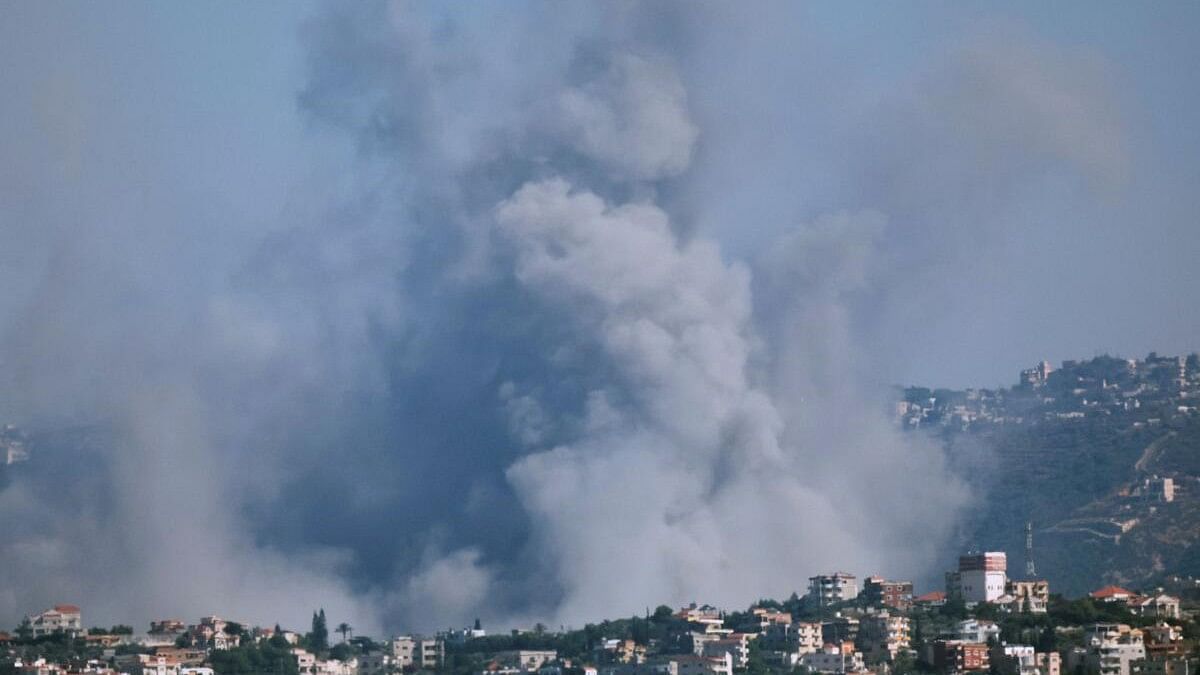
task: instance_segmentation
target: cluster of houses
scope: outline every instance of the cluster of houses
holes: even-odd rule
[[[1152,353],[1143,359],[1122,359],[1106,356],[1080,361],[1066,360],[1057,368],[1045,361],[1021,372],[1017,385],[1007,389],[930,390],[922,387],[907,387],[896,402],[895,415],[905,428],[940,428],[963,429],[978,425],[1020,425],[1051,419],[1068,420],[1097,415],[1128,417],[1134,427],[1159,425],[1197,415],[1200,396],[1200,355],[1165,356]]]
[[[753,659],[773,671],[836,675],[893,672],[901,662],[942,673],[991,673],[995,675],[1061,675],[1065,672],[1092,675],[1191,675],[1188,655],[1195,646],[1183,638],[1182,624],[1185,614],[1179,599],[1161,592],[1139,594],[1111,585],[1091,593],[1092,603],[1114,603],[1140,619],[1141,627],[1112,623],[1055,627],[1056,634],[1071,635],[1068,648],[1056,649],[1026,632],[1020,635],[1029,642],[1006,642],[996,617],[1046,614],[1050,589],[1044,580],[1009,580],[1005,553],[985,552],[960,556],[956,570],[945,574],[946,590],[914,596],[913,583],[874,576],[863,579],[843,572],[813,576],[795,617],[778,604],[752,607],[748,612],[730,615],[713,606],[692,604],[667,617],[672,634],[669,640],[602,639],[585,654],[561,655],[555,648],[486,652],[474,675],[733,675],[750,667]],[[268,628],[247,628],[211,615],[190,626],[179,620],[153,620],[147,633],[138,636],[85,633],[79,607],[59,605],[31,617],[22,625],[27,636],[72,635],[103,649],[103,656],[83,663],[59,664],[40,659],[12,661],[13,671],[22,675],[214,675],[212,652],[236,648],[247,641],[283,644],[301,675],[390,675],[447,670],[447,648],[479,655],[469,644],[487,635],[480,626],[426,637],[407,635],[343,654],[344,659],[324,658],[303,648],[301,634]],[[944,618],[923,635],[913,635],[934,615]],[[954,622],[947,619],[951,602],[967,615]],[[13,637],[0,632],[0,652]]]

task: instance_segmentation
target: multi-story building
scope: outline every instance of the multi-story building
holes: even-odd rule
[[[988,646],[984,644],[957,640],[939,640],[933,643],[933,664],[938,671],[945,673],[958,673],[988,670],[990,664],[988,650]]]
[[[1048,610],[1049,598],[1049,591],[1048,582],[1044,580],[1008,580],[1005,594],[1008,598],[1007,606],[1012,611],[1026,613],[1044,613]]]
[[[1140,616],[1177,619],[1180,617],[1181,603],[1179,598],[1159,593],[1154,595],[1146,596],[1135,596],[1127,600],[1126,604],[1131,612]]]
[[[33,637],[40,637],[59,633],[63,633],[73,636],[77,636],[83,633],[80,608],[73,605],[61,604],[28,618]]]
[[[956,636],[959,641],[986,644],[1000,640],[1001,629],[996,622],[982,619],[968,619],[960,622],[956,625]]]
[[[392,671],[392,658],[389,653],[382,651],[373,651],[362,654],[358,656],[357,675],[389,675]]]
[[[825,606],[855,599],[859,592],[857,578],[853,575],[842,572],[837,572],[830,574],[810,577],[809,595],[821,606]]]
[[[393,664],[400,669],[411,667],[428,670],[437,669],[444,663],[445,655],[445,644],[442,639],[417,636],[395,636],[391,642],[390,656]]]
[[[679,655],[670,657],[669,661],[673,666],[674,671],[673,675],[733,675],[733,658],[730,654],[726,653],[721,656],[711,656]]]
[[[1102,675],[1131,675],[1133,662],[1144,659],[1146,655],[1142,631],[1123,624],[1097,624],[1086,628],[1084,636],[1084,652],[1073,652],[1074,660],[1068,664],[1069,669],[1078,666],[1080,657],[1087,668]]]
[[[872,576],[864,580],[862,594],[867,602],[872,605],[887,607],[906,612],[913,604],[913,583],[908,581],[889,581],[879,576]]]
[[[704,643],[701,656],[712,657],[721,657],[726,654],[731,655],[733,668],[745,668],[749,660],[749,643],[752,635],[744,633],[734,633],[727,637]]]
[[[860,621],[856,618],[842,615],[838,613],[835,617],[822,623],[822,635],[824,643],[840,644],[844,642],[856,643],[860,627]]]
[[[302,648],[294,648],[290,650],[293,657],[296,661],[297,668],[300,675],[311,675],[315,672],[316,664],[316,660],[315,655]]]
[[[1061,657],[1059,652],[1035,652],[1035,661],[1040,675],[1061,675]]]
[[[958,598],[969,604],[984,602],[993,602],[1005,594],[1007,582],[1006,569],[1006,554],[1002,552],[987,552],[960,556],[958,570],[946,573],[946,591],[948,598]]]
[[[854,650],[852,643],[844,643],[840,645],[828,644],[823,646],[819,651],[800,656],[799,664],[812,671],[819,673],[831,673],[836,674],[860,672],[866,669],[862,654]]]
[[[857,644],[867,663],[892,662],[898,654],[909,649],[911,644],[910,627],[909,619],[905,616],[893,615],[885,612],[878,614],[861,617]]]
[[[991,647],[990,658],[991,668],[1001,675],[1042,675],[1039,671],[1034,647],[1029,645],[1013,645],[997,643]]]
[[[796,622],[785,625],[774,624],[768,627],[763,636],[764,645],[768,645],[774,649],[799,655],[816,652],[824,645],[823,628],[821,623],[813,622]]]

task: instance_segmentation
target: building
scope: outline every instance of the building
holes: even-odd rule
[[[1140,616],[1177,619],[1181,616],[1181,603],[1179,598],[1163,594],[1157,594],[1150,596],[1135,596],[1127,600],[1126,604],[1132,613]]]
[[[787,625],[792,623],[792,617],[790,613],[780,611],[762,607],[755,607],[751,610],[753,615],[757,618],[759,627],[762,631],[766,631],[773,625]]]
[[[740,669],[747,666],[749,659],[749,642],[752,635],[744,633],[735,633],[725,638],[706,642],[703,646],[701,656],[722,658],[727,654],[732,658],[732,667]]]
[[[398,668],[437,669],[445,662],[445,644],[443,640],[438,638],[427,638],[419,636],[395,636],[390,644],[390,654],[392,663]]]
[[[1161,621],[1152,626],[1143,628],[1143,638],[1148,659],[1158,659],[1183,655],[1185,652],[1182,631],[1179,627]]]
[[[1190,675],[1193,671],[1189,666],[1188,659],[1184,657],[1171,657],[1173,658],[1157,659],[1145,661],[1139,664],[1139,671],[1140,675]]]
[[[864,580],[862,594],[867,602],[872,605],[887,607],[902,611],[907,611],[913,603],[913,583],[906,581],[890,581],[878,576],[872,576]]]
[[[311,675],[315,672],[316,664],[315,655],[302,648],[294,648],[289,651],[295,659],[298,670],[301,675]]]
[[[1061,655],[1057,652],[1035,652],[1035,661],[1040,675],[1061,675]]]
[[[74,637],[83,633],[80,608],[74,605],[62,604],[27,618],[34,637],[39,637],[56,634],[61,632]]]
[[[1021,613],[1047,613],[1049,602],[1049,591],[1048,582],[1044,580],[1009,580],[1006,586],[1005,597],[997,600],[1011,611]]]
[[[939,640],[933,643],[933,664],[939,672],[948,673],[958,673],[989,670],[990,663],[988,649],[986,644],[956,640]]]
[[[986,552],[960,556],[958,570],[946,573],[946,593],[948,598],[957,598],[969,604],[995,601],[1005,594],[1007,584],[1006,567],[1006,554],[1002,552]]]
[[[913,601],[915,605],[930,607],[939,607],[945,605],[946,601],[946,593],[943,591],[934,591],[918,596]]]
[[[670,657],[670,661],[674,666],[674,675],[733,675],[733,657],[726,652],[723,656],[709,656],[679,655]]]
[[[823,643],[841,644],[845,642],[853,643],[857,641],[860,625],[859,619],[842,615],[838,613],[835,617],[822,623],[822,631]]]
[[[858,596],[859,591],[857,578],[853,575],[842,572],[838,572],[828,575],[819,575],[810,577],[809,595],[821,606],[825,606],[853,600]]]
[[[558,655],[556,650],[511,650],[496,653],[495,658],[499,664],[517,669],[522,672],[536,672],[544,666],[557,660]]]
[[[797,622],[784,625],[773,624],[764,632],[762,640],[765,648],[770,647],[787,653],[799,655],[819,651],[825,643],[823,636],[823,628],[821,623],[813,622]]]
[[[1089,595],[1092,599],[1107,602],[1126,602],[1137,594],[1115,585],[1109,585],[1092,592]]]
[[[991,649],[989,657],[991,668],[1001,675],[1040,675],[1034,647],[1029,645],[994,644]]]
[[[605,640],[597,647],[598,656],[600,661],[606,663],[640,664],[645,662],[647,653],[646,646],[637,644],[634,640],[627,639],[623,640],[613,638]]]
[[[840,646],[832,644],[826,644],[818,652],[806,654],[800,657],[799,664],[804,667],[816,672],[838,674],[865,671],[865,664],[862,654],[854,650],[852,644],[846,643]]]
[[[1144,644],[1142,631],[1123,624],[1096,624],[1086,629],[1084,636],[1084,648],[1082,652],[1071,652],[1076,657],[1067,667],[1074,669],[1079,663],[1079,656],[1086,668],[1101,675],[1131,675],[1133,671],[1132,664],[1145,658],[1146,654]]]
[[[999,625],[993,621],[980,619],[968,619],[957,623],[956,628],[957,640],[964,642],[986,644],[999,640],[1001,632]]]
[[[389,675],[392,670],[392,658],[389,653],[382,651],[374,651],[358,655],[358,671],[357,675]]]
[[[911,644],[910,625],[909,619],[905,616],[891,615],[884,612],[879,614],[863,616],[860,621],[858,638],[856,643],[866,662],[872,664],[894,661],[898,654],[909,649]]]

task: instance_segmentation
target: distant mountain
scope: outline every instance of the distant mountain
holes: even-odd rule
[[[1085,361],[1066,361],[1057,369],[1044,362],[1021,373],[1018,384],[1008,389],[933,390],[914,386],[898,391],[897,421],[907,429],[936,436],[946,445],[951,461],[974,488],[977,500],[961,533],[960,547],[1008,551],[1010,576],[1021,577],[1025,567],[1025,523],[1033,522],[1036,575],[1049,580],[1053,591],[1077,596],[1107,582],[1136,587],[1155,586],[1171,575],[1200,576],[1200,506],[1200,356],[1161,357],[1154,353],[1139,361],[1104,356]]]

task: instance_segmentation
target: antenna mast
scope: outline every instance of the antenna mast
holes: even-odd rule
[[[1025,574],[1029,579],[1033,579],[1036,575],[1036,571],[1033,553],[1033,530],[1031,521],[1027,521],[1025,528]]]

